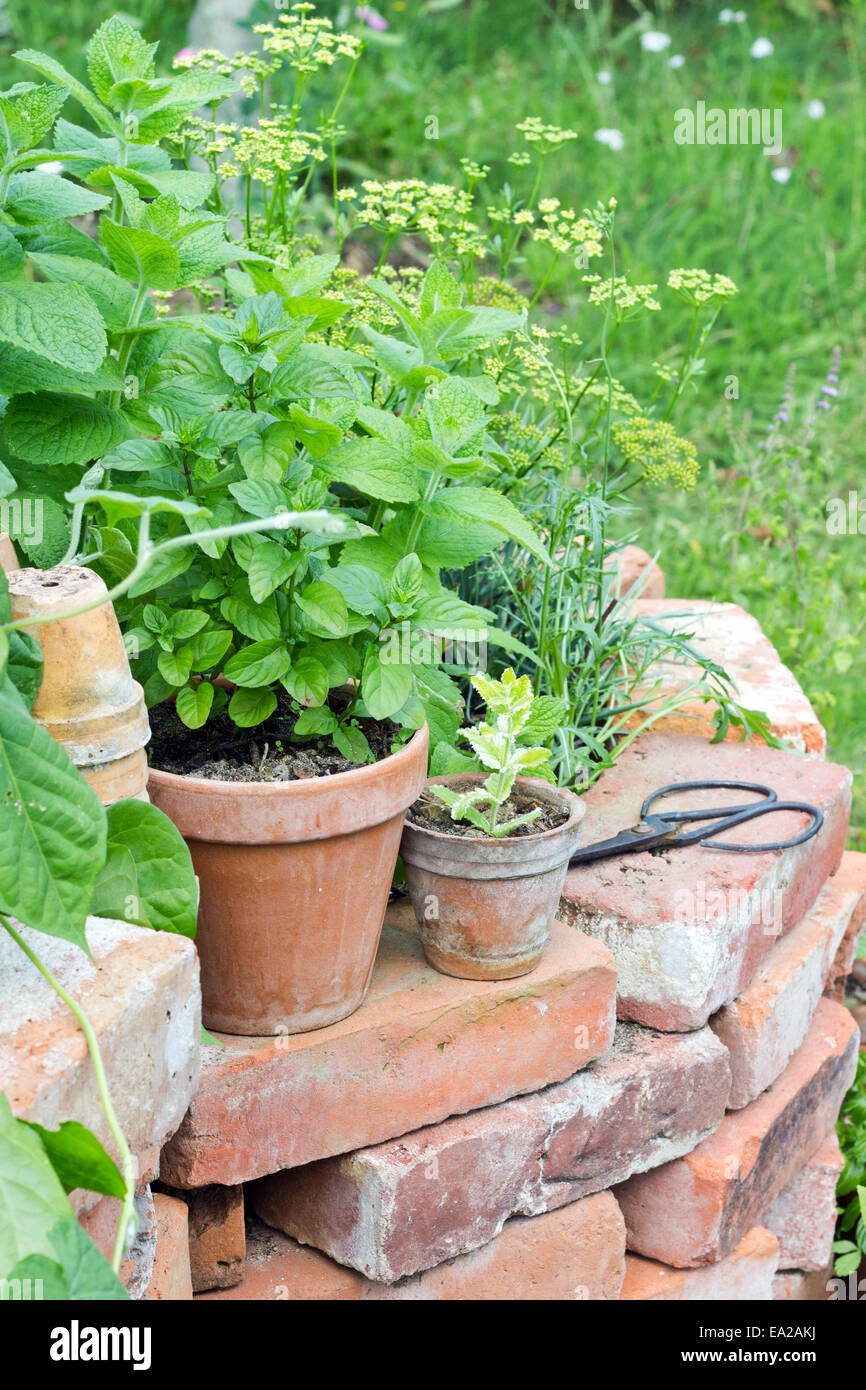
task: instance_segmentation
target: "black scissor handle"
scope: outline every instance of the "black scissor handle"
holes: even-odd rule
[[[671,847],[697,843],[704,847],[740,853],[764,853],[793,847],[807,841],[817,834],[823,824],[823,813],[812,804],[798,801],[779,801],[774,790],[763,785],[747,782],[709,780],[671,784],[657,790],[646,799],[641,809],[641,819],[645,818],[654,802],[676,792],[709,789],[728,789],[752,791],[760,794],[763,799],[745,805],[722,808],[698,808],[680,811],[656,811],[652,819],[672,824],[712,820],[720,823],[713,826],[685,832],[669,841]],[[800,834],[787,840],[758,845],[746,845],[718,841],[714,837],[726,830],[758,817],[780,811],[796,811],[809,815],[810,823]]]
[[[662,811],[655,813],[671,823],[702,820],[719,819],[777,801],[777,793],[772,788],[759,784],[742,781],[703,780],[682,782],[668,785],[656,790],[646,798],[641,808],[641,819],[644,819],[655,802],[671,794],[693,790],[720,789],[751,791],[760,794],[763,799],[761,803],[747,803],[743,805],[720,808],[695,809],[676,811]]]
[[[711,828],[699,842],[704,847],[743,853],[761,853],[790,848],[805,842],[818,833],[824,822],[823,812],[812,804],[798,801],[776,801],[768,805],[760,802],[756,807],[743,809],[742,813],[719,825]],[[810,815],[810,825],[795,837],[781,841],[758,845],[743,845],[711,839],[714,835],[734,824],[741,824],[756,817],[772,813],[778,811],[795,811]]]

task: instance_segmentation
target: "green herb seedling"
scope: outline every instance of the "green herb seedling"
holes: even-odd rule
[[[495,838],[505,837],[520,826],[534,821],[541,813],[541,806],[497,825],[500,810],[509,797],[518,773],[541,767],[549,761],[550,751],[541,747],[519,747],[517,737],[530,718],[534,697],[529,676],[516,677],[513,669],[508,667],[499,681],[479,676],[472,679],[472,685],[485,701],[488,713],[495,716],[495,723],[486,721],[462,733],[483,766],[492,770],[484,782],[461,793],[440,785],[431,785],[428,790],[449,807],[452,821],[467,820]]]

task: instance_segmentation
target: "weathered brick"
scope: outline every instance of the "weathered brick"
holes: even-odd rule
[[[730,1051],[732,1072],[731,1109],[740,1108],[755,1098],[780,1075],[805,1036],[842,937],[866,909],[866,855],[846,852],[836,873],[826,883],[812,907],[790,931],[773,945],[756,975],[741,994],[712,1017],[709,1025]]]
[[[719,663],[734,681],[739,702],[745,707],[759,710],[768,715],[772,732],[797,751],[823,758],[826,750],[826,734],[796,678],[784,664],[754,617],[735,604],[690,599],[658,598],[648,593],[635,604],[635,613],[649,618],[672,631],[692,635],[690,642],[701,654]],[[655,727],[658,731],[712,736],[716,705],[693,696],[675,711],[661,716]],[[647,693],[661,679],[662,687],[652,703],[658,703],[701,677],[700,668],[691,662],[665,661],[652,664],[635,698]],[[726,737],[737,740],[739,731],[732,727]],[[635,723],[645,715],[634,715]]]
[[[133,1300],[141,1298],[152,1278],[157,1240],[157,1226],[154,1197],[149,1184],[136,1191],[135,1200],[136,1232],[134,1239],[121,1264],[118,1276]],[[105,1196],[79,1215],[79,1222],[107,1260],[112,1258],[121,1206],[120,1199]]]
[[[632,1254],[627,1255],[625,1278],[620,1298],[627,1301],[769,1301],[775,1296],[773,1291],[778,1257],[778,1241],[773,1233],[759,1225],[750,1229],[731,1253],[716,1263],[698,1268],[684,1269],[674,1267]]]
[[[393,1141],[263,1178],[247,1190],[253,1208],[268,1223],[378,1281],[391,1282],[493,1240],[511,1215],[530,1215],[557,1208],[690,1150],[723,1120],[729,1085],[728,1054],[708,1029],[689,1034],[662,1034],[619,1023],[612,1051],[568,1080],[535,1093],[424,1128]]]
[[[844,872],[852,886],[857,884],[861,885],[861,896],[850,917],[825,981],[825,994],[840,1003],[845,1001],[847,980],[854,967],[858,941],[866,923],[866,854],[846,850],[837,878]]]
[[[244,1278],[245,1238],[244,1186],[210,1186],[199,1189],[169,1189],[169,1194],[186,1202],[189,1216],[189,1242],[190,1264],[193,1292],[198,1293],[218,1288],[227,1288],[238,1284]]]
[[[773,1282],[773,1301],[826,1301],[828,1296],[827,1290],[831,1277],[829,1268],[822,1271],[807,1272],[794,1270],[782,1271],[777,1274]]]
[[[598,1193],[556,1211],[531,1218],[516,1217],[508,1222],[496,1239],[476,1250],[393,1285],[377,1283],[265,1226],[254,1227],[248,1238],[246,1277],[237,1288],[200,1295],[205,1299],[217,1300],[530,1301],[617,1300],[622,1285],[625,1263],[624,1227],[619,1209],[610,1193]]]
[[[615,973],[608,949],[556,922],[541,965],[521,979],[497,982],[464,981],[442,975],[426,965],[408,902],[388,916],[366,1004],[348,1019],[310,1033],[266,1040],[225,1036],[225,1049],[204,1049],[201,1086],[179,1131],[162,1154],[161,1177],[175,1187],[197,1187],[216,1182],[229,1185],[361,1147],[562,1080],[608,1049],[614,1032]]]
[[[687,1156],[631,1179],[614,1189],[627,1223],[629,1250],[680,1268],[702,1265],[727,1257],[750,1227],[760,1221],[775,1197],[819,1147],[835,1121],[843,1097],[854,1076],[860,1034],[845,1008],[822,998],[803,1044],[776,1083],[746,1108],[729,1113],[718,1129]]]
[[[151,1280],[143,1296],[144,1301],[183,1301],[193,1299],[190,1271],[187,1208],[184,1202],[157,1191],[154,1195],[156,1226],[156,1246]]]
[[[832,1131],[821,1146],[805,1163],[767,1208],[763,1218],[764,1224],[777,1235],[780,1245],[779,1268],[783,1270],[816,1271],[826,1272],[830,1259],[836,1221],[836,1185],[844,1164],[836,1133]]]
[[[153,1150],[178,1128],[197,1085],[199,1067],[200,1003],[197,956],[193,943],[181,937],[91,917],[86,931],[94,959],[90,960],[74,944],[23,929],[24,934],[59,981],[85,1009],[97,1034],[115,1111],[132,1153],[139,1155],[139,1175],[146,1179],[152,1169]],[[0,1084],[15,1114],[54,1129],[69,1118],[87,1125],[114,1153],[85,1040],[74,1017],[8,935],[0,932]]]
[[[667,784],[708,779],[746,781],[774,787],[780,800],[810,801],[824,811],[825,823],[816,837],[791,849],[740,855],[698,845],[654,853],[642,852],[576,867],[567,874],[560,916],[609,945],[618,969],[618,1016],[670,1032],[703,1026],[712,1013],[741,993],[753,978],[773,941],[803,916],[842,857],[850,807],[851,773],[845,768],[754,744],[723,743],[710,748],[704,739],[675,734],[652,734],[639,738],[584,796],[587,807],[583,844],[603,839],[637,823],[642,803],[649,793]],[[804,827],[804,817],[798,812],[783,812],[749,821],[726,838],[754,845],[795,835]],[[710,789],[669,800],[670,807],[731,805],[749,799],[747,794]]]

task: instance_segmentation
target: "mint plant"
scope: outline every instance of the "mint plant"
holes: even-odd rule
[[[470,746],[481,766],[492,770],[484,782],[461,791],[437,784],[428,784],[428,791],[450,808],[451,820],[466,820],[494,838],[505,837],[521,826],[532,823],[542,814],[541,806],[503,821],[499,820],[500,811],[511,795],[516,778],[522,773],[538,772],[550,762],[550,751],[546,748],[521,746],[520,735],[525,732],[533,713],[533,690],[528,676],[517,677],[510,666],[497,681],[478,676],[472,679],[472,685],[485,702],[489,714],[495,715],[495,723],[486,721],[461,731],[461,736]]]

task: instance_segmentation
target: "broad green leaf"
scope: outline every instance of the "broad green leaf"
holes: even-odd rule
[[[426,631],[447,636],[456,633],[476,633],[486,631],[490,615],[483,609],[465,602],[452,592],[444,590],[436,594],[423,597],[416,607],[414,615],[415,622]]]
[[[175,702],[175,706],[178,716],[187,727],[194,729],[204,726],[213,703],[215,689],[210,681],[202,681],[195,685],[187,685],[178,691]]]
[[[299,656],[291,663],[291,668],[282,679],[282,683],[289,694],[301,703],[307,703],[317,706],[323,705],[330,688],[330,683],[327,670],[321,662],[311,656]]]
[[[192,670],[192,652],[190,648],[181,646],[178,650],[161,652],[157,662],[159,673],[169,686],[176,687],[185,685],[189,678]]]
[[[6,673],[29,709],[31,710],[42,679],[43,671],[42,650],[36,638],[27,632],[17,631],[9,634],[9,646]]]
[[[119,274],[153,289],[175,290],[181,282],[181,268],[178,253],[169,241],[142,228],[124,226],[104,217],[100,221],[100,239]]]
[[[349,724],[340,726],[334,730],[331,736],[335,746],[343,756],[354,763],[363,764],[373,761],[372,751],[365,735],[356,725]]]
[[[89,77],[94,90],[102,102],[107,102],[110,90],[116,83],[128,78],[151,79],[154,75],[154,58],[158,45],[146,43],[139,30],[118,15],[113,15],[99,26],[89,43],[87,52]]]
[[[412,672],[408,665],[383,660],[378,648],[371,645],[367,651],[363,665],[361,691],[364,704],[373,719],[382,720],[392,715],[404,705],[412,689]]]
[[[258,480],[230,483],[227,489],[244,511],[251,515],[262,519],[288,511],[288,500],[286,492],[272,481]]]
[[[382,575],[368,565],[343,563],[328,570],[325,575],[327,581],[339,590],[349,608],[358,613],[376,615],[379,620],[384,622],[387,618],[385,607],[388,597],[388,587]]]
[[[126,437],[129,431],[121,415],[107,406],[81,397],[41,393],[13,398],[8,408],[4,422],[8,445],[17,456],[33,464],[55,467],[86,463],[99,458]]]
[[[412,502],[420,497],[420,478],[414,466],[384,440],[370,436],[349,441],[332,450],[317,466],[316,471],[321,477],[349,485],[365,496],[391,502]]]
[[[304,614],[310,631],[315,635],[340,637],[346,634],[348,623],[348,615],[345,601],[341,593],[331,584],[324,581],[316,581],[307,585],[301,593],[295,595],[295,602]]]
[[[0,223],[0,279],[7,278],[11,276],[17,277],[26,259],[24,250],[9,228]]]
[[[543,543],[533,528],[518,509],[507,497],[489,488],[466,486],[442,488],[428,505],[428,514],[436,519],[465,524],[484,523],[517,541],[546,564],[550,564],[550,558]]]
[[[31,258],[48,280],[61,284],[77,284],[88,293],[96,305],[110,331],[120,331],[130,322],[135,298],[134,288],[106,267],[76,256],[36,252]]]
[[[329,736],[337,727],[337,719],[333,712],[323,705],[303,709],[293,727],[291,735],[293,739],[300,740]]]
[[[249,479],[269,481],[278,484],[287,470],[292,454],[273,439],[266,436],[253,434],[243,439],[238,446],[238,455],[245,473]]]
[[[40,73],[67,90],[84,108],[102,130],[115,134],[119,133],[119,127],[111,113],[85,85],[75,78],[52,57],[31,49],[22,49],[14,54],[15,58],[32,66]]]
[[[126,1190],[124,1180],[116,1164],[107,1153],[96,1135],[77,1121],[62,1121],[58,1130],[50,1130],[34,1122],[22,1121],[37,1135],[59,1180],[67,1194],[78,1188],[123,1199]]]
[[[26,225],[38,223],[57,218],[81,216],[107,207],[111,199],[56,175],[28,172],[15,175],[10,182],[6,200],[6,211],[18,222]]]
[[[27,1126],[14,1118],[6,1096],[0,1091],[0,1276],[8,1276],[19,1261],[33,1255],[54,1255],[49,1235],[56,1223],[71,1217],[71,1209],[62,1186],[37,1135]]]
[[[229,703],[228,712],[233,721],[240,727],[253,727],[263,722],[273,713],[277,705],[277,696],[271,689],[261,689],[243,688],[235,691]]]
[[[440,307],[455,307],[461,304],[461,289],[445,263],[441,261],[434,261],[429,268],[423,280],[420,303],[420,308],[422,320],[427,318]]]
[[[254,549],[247,571],[247,575],[251,596],[257,602],[267,598],[289,578],[296,568],[301,558],[300,552],[289,551],[275,541],[265,540]]]
[[[198,885],[187,845],[173,823],[152,804],[136,800],[125,800],[108,807],[108,856],[105,870],[96,883],[91,910],[94,914],[193,938],[195,934],[198,906]],[[132,888],[127,891],[129,880],[125,872],[112,872],[112,854],[127,855],[133,866]]]
[[[279,637],[281,630],[281,625],[273,598],[257,603],[247,594],[243,593],[241,586],[236,586],[231,595],[223,599],[220,604],[221,615],[246,637],[253,641]]]
[[[228,680],[241,687],[258,687],[268,685],[285,677],[291,665],[289,654],[281,637],[253,643],[239,650],[227,662],[223,673]]]
[[[35,1254],[27,1257],[10,1271],[10,1279],[41,1281],[42,1299],[54,1301],[128,1301],[128,1294],[108,1262],[70,1211],[66,1219],[56,1223],[49,1233],[52,1255]]]
[[[81,372],[95,372],[105,356],[107,345],[105,329],[97,308],[83,289],[74,285],[61,286],[24,281],[20,283],[0,282],[0,342],[36,355],[62,367]]]
[[[231,629],[215,629],[197,634],[188,644],[192,653],[191,670],[194,672],[209,671],[215,668],[231,644],[232,634]]]
[[[484,430],[486,422],[486,409],[476,393],[461,377],[444,378],[431,393],[426,403],[425,411],[434,442],[448,455],[452,455],[457,451],[476,439]]]
[[[101,802],[54,739],[33,720],[8,678],[0,686],[0,909],[29,926],[73,942],[87,950],[84,928],[92,889],[105,856],[106,818]]]

